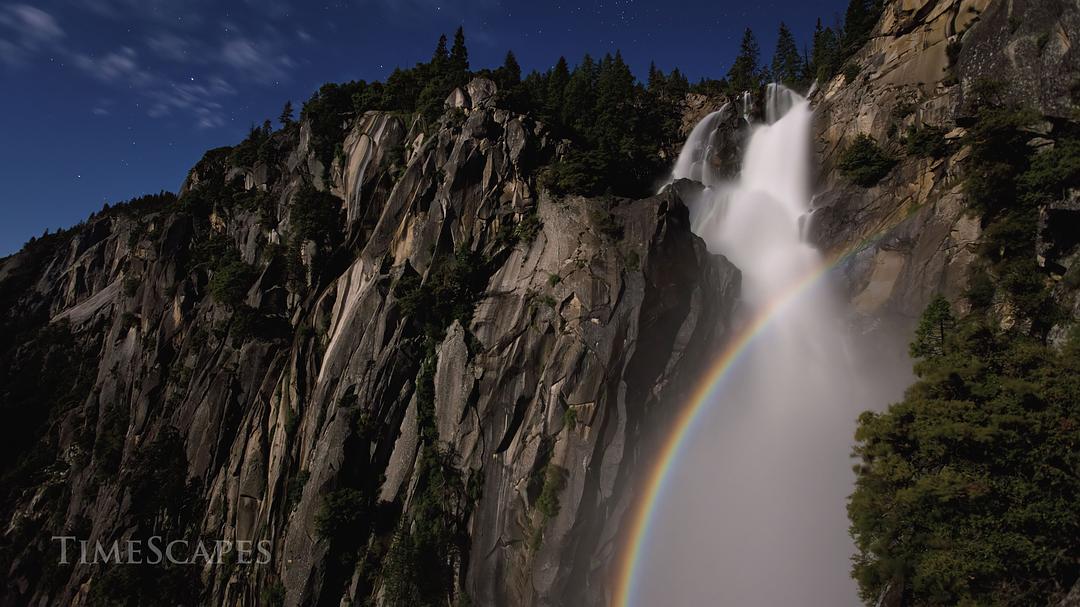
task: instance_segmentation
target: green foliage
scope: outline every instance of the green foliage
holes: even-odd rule
[[[870,136],[861,133],[850,143],[840,156],[838,167],[842,174],[852,182],[863,187],[871,187],[876,184],[886,175],[890,172],[896,161],[886,155]]]
[[[491,271],[488,262],[482,254],[462,248],[452,257],[440,259],[435,264],[424,281],[414,273],[405,273],[396,286],[397,296],[404,313],[418,323],[426,336],[435,342],[441,341],[447,328],[456,320],[466,327],[472,317],[474,306],[487,284]]]
[[[844,59],[841,53],[839,34],[831,28],[827,27],[823,28],[820,20],[818,18],[812,42],[812,50],[808,72],[822,84],[832,79],[839,72]]]
[[[542,223],[539,218],[539,215],[534,207],[514,226],[512,234],[514,241],[525,244],[530,244],[540,232],[542,228]]]
[[[630,196],[644,196],[653,192],[658,178],[668,169],[668,162],[659,154],[662,149],[672,154],[680,138],[679,129],[682,103],[689,88],[685,78],[676,70],[667,76],[653,67],[646,87],[637,82],[620,53],[605,55],[598,64],[587,54],[571,73],[564,58],[547,72],[529,74],[514,95],[517,110],[535,113],[557,133],[570,139],[574,146],[551,164],[540,175],[540,185],[557,195],[570,194],[597,195],[607,191]]]
[[[1027,169],[1030,151],[1026,144],[1031,135],[1022,130],[1038,118],[1033,112],[1020,108],[1000,105],[993,103],[979,103],[974,116],[974,122],[968,129],[963,142],[972,149],[965,181],[965,189],[972,205],[985,216],[992,217],[1013,204],[1017,197],[1017,177]]]
[[[133,217],[137,217],[169,209],[176,204],[177,198],[174,193],[163,190],[155,194],[149,194],[133,198],[123,202],[116,203],[101,212],[104,214],[118,214]]]
[[[996,333],[973,316],[949,331],[936,331],[943,312],[936,301],[920,324],[945,337],[939,347],[912,346],[912,351],[928,355],[919,365],[920,380],[908,390],[903,400],[882,413],[865,412],[860,418],[855,453],[858,458],[856,489],[847,506],[858,551],[853,570],[865,602],[873,605],[886,589],[913,605],[1045,605],[1055,603],[1077,577],[1080,547],[1076,539],[1080,526],[1080,386],[1080,349],[1075,341],[1059,353],[1023,335]]]
[[[968,302],[975,311],[986,313],[992,304],[996,288],[990,275],[987,271],[980,263],[972,267],[969,274],[969,279],[968,286],[965,296]]]
[[[370,521],[370,515],[367,498],[360,490],[352,488],[345,488],[329,492],[324,497],[322,503],[315,517],[316,531],[320,539],[327,541],[331,541],[337,538],[362,535],[367,532]]]
[[[101,338],[87,340],[76,335],[65,319],[48,323],[46,315],[40,318],[21,316],[22,323],[10,323],[4,318],[0,337],[0,405],[4,421],[0,426],[0,454],[4,463],[0,480],[0,499],[16,495],[25,488],[43,483],[45,468],[56,461],[56,435],[52,430],[58,428],[63,417],[71,414],[72,409],[84,403],[91,393],[99,371]],[[7,289],[20,284],[18,267],[11,275],[0,279],[0,302],[10,296]],[[89,450],[89,440],[83,442]],[[86,431],[93,436],[92,427]]]
[[[980,214],[984,229],[967,294],[973,313],[957,320],[943,298],[934,299],[922,317],[911,350],[920,380],[887,413],[862,415],[857,436],[857,486],[848,506],[858,550],[853,571],[865,600],[872,604],[886,591],[908,604],[1053,605],[1077,578],[1080,548],[1075,541],[1080,522],[1080,401],[1080,345],[1075,338],[1059,351],[1044,345],[1046,331],[1060,319],[1045,270],[1036,264],[1034,247],[1038,206],[1060,198],[1078,179],[1076,139],[1069,134],[1060,135],[1052,149],[1036,153],[1026,144],[1032,135],[1025,128],[1039,118],[1033,112],[1003,103],[1005,88],[999,83],[981,80],[967,93],[969,159],[964,182],[971,206]],[[990,328],[1001,325],[990,306],[1003,294],[1018,320],[1030,319],[1030,330],[1020,321],[1007,333]]]
[[[194,496],[188,491],[187,478],[188,463],[183,439],[175,428],[169,427],[134,455],[130,469],[124,474],[123,483],[130,488],[132,515],[147,529],[161,516],[165,514],[165,519],[174,523],[174,528],[181,528],[180,522],[189,517],[195,510]]]
[[[595,228],[599,233],[614,240],[618,240],[622,238],[624,232],[623,227],[612,213],[605,208],[592,208],[589,212],[589,217]]]
[[[962,43],[958,40],[947,43],[946,53],[950,67],[956,64],[959,59],[960,53],[962,49]]]
[[[735,93],[746,91],[756,91],[761,85],[761,71],[758,64],[760,52],[756,38],[750,28],[746,28],[741,41],[739,52],[732,64],[727,76],[727,81]]]
[[[540,176],[539,180],[541,185],[557,195],[563,195],[573,193],[580,193],[588,195],[598,193],[604,185],[603,174],[606,168],[607,160],[599,150],[571,150],[563,157],[549,165]]]
[[[1080,136],[1073,135],[1059,139],[1052,148],[1035,154],[1028,168],[1018,179],[1018,183],[1021,200],[1025,206],[1034,207],[1065,199],[1067,190],[1080,187]]]
[[[793,35],[786,25],[782,21],[779,28],[776,47],[772,61],[772,79],[789,87],[801,87],[803,83],[806,67],[800,54]]]
[[[255,272],[253,267],[243,261],[237,251],[230,246],[221,251],[214,261],[208,286],[208,291],[215,301],[234,308],[239,306],[246,296],[247,292],[255,278]]]
[[[544,471],[544,479],[542,488],[536,503],[537,510],[541,513],[545,520],[549,520],[557,516],[561,508],[559,496],[565,488],[568,480],[568,472],[565,468],[549,462]]]
[[[300,241],[311,240],[320,245],[332,245],[341,239],[341,223],[342,201],[329,192],[318,190],[309,184],[304,184],[294,196],[289,206],[291,235]]]
[[[235,307],[231,320],[230,333],[233,346],[238,347],[249,340],[256,339],[272,341],[288,339],[294,333],[289,320],[281,316],[270,316],[261,313],[257,310],[245,304],[240,304]]]
[[[315,283],[319,281],[328,268],[328,258],[343,239],[342,220],[343,201],[329,192],[318,190],[309,184],[304,184],[293,197],[289,206],[290,240],[287,254],[287,265],[290,281],[296,289],[304,282],[304,269],[301,263],[301,248],[305,242],[313,242],[316,246],[311,270]]]
[[[569,405],[564,411],[562,416],[563,424],[571,430],[575,429],[577,424],[578,412],[576,408]]]
[[[843,51],[848,57],[859,49],[868,39],[880,16],[883,9],[883,2],[879,0],[850,0],[846,10],[841,40]]]
[[[111,405],[105,407],[94,445],[94,459],[100,473],[104,475],[114,473],[119,470],[124,448],[128,426],[128,413],[126,407],[118,405]]]
[[[843,70],[844,79],[846,84],[850,84],[855,82],[862,69],[860,65],[854,62],[849,62],[844,65]]]
[[[955,329],[956,320],[952,313],[949,302],[939,294],[930,303],[921,317],[915,332],[915,336],[909,351],[913,358],[932,361],[938,358],[945,356],[948,339]]]
[[[228,164],[235,166],[250,167],[261,161],[266,162],[274,159],[275,149],[271,138],[273,131],[269,121],[266,121],[261,127],[251,126],[248,137],[230,151]]]
[[[284,105],[278,120],[282,127],[288,127],[293,124],[294,114],[292,102],[287,100]]]
[[[1061,311],[1052,296],[1046,271],[1035,263],[1035,247],[1039,206],[1060,199],[1068,188],[1080,185],[1080,140],[1072,133],[1064,133],[1051,149],[1036,153],[1026,144],[1033,135],[1025,128],[1040,119],[1032,110],[1005,103],[1005,85],[992,81],[979,81],[969,93],[966,108],[972,118],[965,141],[971,150],[964,183],[971,207],[978,212],[984,228],[979,250],[988,265],[986,270],[998,279],[993,289],[983,282],[976,294],[981,304],[992,299],[994,291],[1001,288],[1015,307],[1017,316],[1031,320],[1033,334],[1042,335],[1060,319]]]
[[[454,465],[452,456],[426,444],[421,450],[417,465],[417,484],[409,516],[402,518],[386,557],[383,575],[387,606],[395,607],[431,606],[452,604],[454,598],[456,561],[462,558],[468,542],[466,523],[471,504],[460,473]]]
[[[133,297],[137,292],[141,282],[136,276],[126,276],[123,281],[122,288],[125,297]]]
[[[916,129],[913,125],[908,131],[905,141],[905,149],[909,155],[924,158],[939,158],[945,155],[948,147],[945,138],[946,132],[944,128],[933,126],[926,126]]]
[[[311,131],[311,143],[317,157],[322,163],[326,178],[336,151],[343,143],[346,133],[346,124],[356,113],[354,98],[363,98],[367,84],[362,81],[354,81],[342,84],[328,83],[321,86],[303,106],[301,112],[301,119],[309,122]]]

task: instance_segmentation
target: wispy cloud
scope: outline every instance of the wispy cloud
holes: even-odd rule
[[[132,89],[146,101],[148,115],[153,118],[165,117],[185,113],[194,117],[196,125],[200,128],[210,128],[225,125],[223,99],[236,94],[236,90],[223,78],[215,76],[202,81],[178,81],[156,74],[142,66],[138,52],[128,46],[99,57],[92,57],[80,54],[72,55],[74,64],[88,75],[102,82]],[[93,111],[99,115],[104,115],[108,110],[104,112]]]
[[[172,33],[162,31],[147,37],[146,42],[147,47],[163,59],[180,63],[196,60],[196,56],[192,50],[195,45],[192,40]]]
[[[0,68],[26,69],[33,60],[47,54],[99,83],[130,97],[152,117],[190,116],[201,129],[225,125],[225,103],[238,92],[232,83],[276,84],[289,79],[297,64],[285,50],[298,43],[293,30],[279,30],[273,21],[290,15],[290,0],[244,0],[243,8],[249,13],[210,24],[205,20],[216,3],[212,0],[83,0],[77,5],[82,19],[113,21],[115,27],[139,24],[147,33],[141,38],[107,50],[93,49],[80,28],[67,33],[53,13],[27,4],[0,5]],[[90,108],[91,113],[102,116],[112,113],[110,108],[99,104]],[[71,16],[66,11],[56,15]]]
[[[255,40],[243,37],[238,37],[224,42],[221,51],[221,59],[225,64],[241,73],[245,77],[256,81],[265,82],[286,78],[290,69],[295,65],[292,59],[287,55],[277,50],[278,44],[271,39]]]
[[[204,0],[80,0],[79,7],[101,17],[128,22],[137,19],[153,23],[184,24],[191,26],[199,26],[204,24],[200,9],[214,6],[215,2]]]
[[[6,15],[0,19],[6,21],[9,25],[20,28],[27,40],[35,42],[47,43],[64,37],[65,33],[52,16],[48,13],[35,7],[23,4],[17,4],[7,7],[5,11]]]
[[[77,53],[72,54],[71,58],[77,68],[82,70],[88,75],[103,82],[125,84],[138,88],[153,85],[156,79],[152,73],[141,68],[138,62],[137,52],[129,47],[122,47],[116,51],[109,52],[99,58]]]
[[[67,35],[51,14],[35,7],[23,4],[15,4],[8,6],[0,7],[0,63],[14,67],[23,65],[36,53],[45,50],[54,50]]]
[[[187,112],[195,116],[197,126],[201,128],[212,128],[224,125],[223,106],[219,99],[236,94],[236,90],[228,82],[221,78],[213,78],[205,83],[189,82],[171,83],[165,86],[155,88],[150,94],[151,105],[147,113],[152,117],[160,117],[170,115],[177,111]]]

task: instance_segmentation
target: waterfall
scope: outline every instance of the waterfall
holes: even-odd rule
[[[879,390],[863,381],[845,319],[845,306],[824,280],[770,319],[768,327],[741,357],[678,464],[660,506],[635,605],[711,605],[748,607],[786,605],[859,605],[855,585],[848,574],[853,547],[848,535],[845,504],[853,483],[850,454],[856,418],[860,411],[887,403]],[[740,315],[751,319],[823,262],[820,253],[803,239],[802,225],[809,208],[811,110],[807,100],[780,85],[771,85],[766,92],[766,123],[753,126],[736,179],[724,181],[707,154],[714,145],[716,113],[706,116],[690,136],[675,167],[674,177],[699,180],[707,186],[699,200],[688,201],[693,228],[712,252],[724,255],[743,272]]]
[[[721,136],[717,130],[717,123],[724,119],[732,110],[730,102],[723,105],[720,109],[709,114],[698,123],[692,131],[685,144],[676,163],[673,174],[677,178],[689,178],[709,186],[718,185],[719,180],[712,169],[706,166],[708,160],[712,157],[717,144],[717,138]]]

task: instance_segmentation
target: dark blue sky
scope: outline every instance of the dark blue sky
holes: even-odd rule
[[[32,0],[23,3],[0,1],[0,256],[16,251],[31,235],[73,224],[108,203],[179,186],[188,168],[209,148],[239,142],[251,123],[276,117],[287,99],[298,108],[322,82],[383,78],[396,66],[409,66],[429,58],[439,34],[464,25],[472,68],[497,66],[511,48],[525,71],[548,68],[562,54],[573,64],[586,52],[598,55],[618,49],[640,77],[653,59],[665,71],[677,66],[692,79],[724,76],[746,26],[755,29],[765,62],[771,58],[779,21],[785,21],[802,44],[807,43],[817,17],[831,24],[847,2],[831,0],[813,6],[802,0],[738,2],[605,1],[578,4],[498,0],[357,0],[323,3],[292,0]]]

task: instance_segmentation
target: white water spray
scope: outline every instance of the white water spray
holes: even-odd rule
[[[855,585],[848,574],[853,547],[848,535],[845,502],[852,486],[850,451],[857,414],[864,409],[883,406],[891,396],[865,381],[852,353],[841,302],[823,281],[777,315],[732,370],[719,398],[691,440],[686,457],[677,465],[657,517],[635,605],[708,605],[745,607],[786,605],[839,607],[858,604]],[[811,111],[806,100],[784,87],[772,85],[766,92],[766,124],[753,127],[737,181],[724,182],[709,151],[717,147],[715,124],[728,107],[706,117],[691,134],[675,167],[674,177],[698,180],[708,186],[699,200],[689,202],[694,231],[706,241],[710,250],[728,257],[743,272],[741,314],[750,319],[821,264],[821,254],[803,240],[803,225],[809,209]]]

